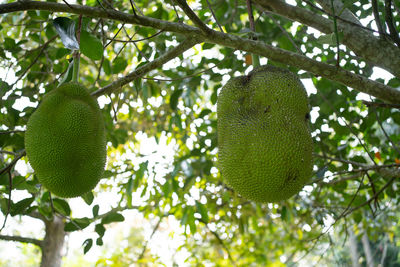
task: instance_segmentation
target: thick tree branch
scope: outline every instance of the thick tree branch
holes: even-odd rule
[[[32,238],[23,237],[19,236],[12,236],[4,235],[0,235],[0,240],[12,241],[24,243],[30,243],[40,247],[41,249],[43,245],[43,241],[41,240],[36,239]]]
[[[400,77],[400,49],[390,42],[381,39],[374,36],[372,32],[365,29],[358,21],[350,11],[346,10],[340,14],[338,22],[338,30],[343,33],[343,38],[342,43],[352,50],[357,55],[364,58],[368,62],[385,69],[394,74],[395,76]],[[334,32],[333,21],[323,17],[313,12],[306,9],[290,5],[281,0],[252,0],[265,9],[274,13],[285,17],[291,20],[297,21],[314,28],[326,34],[330,34]],[[330,11],[330,0],[319,0],[318,2]],[[335,10],[343,10],[343,5],[335,0]]]
[[[103,94],[111,93],[113,91],[134,80],[142,76],[150,71],[160,67],[167,62],[180,55],[185,51],[189,49],[199,42],[197,38],[190,39],[186,39],[180,44],[163,55],[148,63],[138,68],[134,71],[120,79],[92,93],[92,95],[97,97]]]
[[[217,44],[264,56],[273,60],[299,68],[340,83],[353,88],[359,91],[376,97],[390,103],[400,103],[400,91],[397,90],[348,71],[342,70],[328,64],[316,61],[298,54],[268,45],[262,42],[241,38],[237,36],[214,31],[211,29],[209,34],[205,35],[200,29],[180,23],[169,22],[147,17],[133,15],[109,9],[105,12],[103,9],[85,6],[75,5],[71,5],[73,10],[64,4],[48,2],[32,1],[26,1],[0,5],[0,14],[26,10],[45,10],[59,12],[65,12],[77,14],[82,14],[90,17],[105,18],[121,21],[126,23],[135,24],[152,27],[158,29],[182,34],[191,39],[196,38],[205,42]],[[390,45],[385,42],[377,46],[373,46],[373,55],[379,55],[381,62],[388,62],[393,65],[393,73],[400,77],[400,50],[394,46],[395,51],[390,52]],[[115,82],[94,93],[97,96],[111,91],[121,86],[138,77],[137,69],[127,80],[123,79]],[[290,6],[298,14],[308,11],[319,26],[319,21],[325,19],[326,23],[320,24],[326,29],[332,32],[331,21],[304,9]],[[161,62],[156,59],[148,65],[142,67],[141,75],[145,72],[161,66]],[[356,36],[360,32],[366,32],[353,25]],[[284,13],[290,14],[292,11],[284,9]],[[270,0],[268,3],[281,2],[277,0]],[[264,0],[256,0],[257,2],[266,4]],[[359,38],[365,39],[365,35]],[[302,22],[297,16],[295,18]],[[312,21],[310,17],[308,21]]]

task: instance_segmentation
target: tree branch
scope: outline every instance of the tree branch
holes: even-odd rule
[[[134,71],[120,79],[115,81],[108,85],[92,93],[92,95],[97,97],[103,94],[107,94],[138,78],[142,76],[150,71],[160,67],[167,62],[180,55],[185,51],[189,49],[199,42],[197,38],[185,39],[181,44],[180,44],[169,51],[163,55],[148,63],[138,68]]]
[[[186,0],[173,0],[178,3],[178,4],[185,13],[192,21],[196,26],[200,28],[203,32],[207,34],[208,33],[212,30],[211,29],[205,25],[203,21],[199,18],[189,6],[186,2]]]
[[[372,30],[361,25],[351,12],[345,9],[340,16],[336,16],[338,19],[338,30],[343,33],[343,38],[342,43],[352,50],[356,54],[371,63],[387,70],[400,78],[400,49],[390,42],[380,39],[373,35]],[[326,34],[334,33],[334,29],[332,21],[306,9],[290,5],[281,0],[252,0],[265,9],[274,13],[295,21],[299,22],[314,28]],[[318,2],[330,10],[330,0],[319,0]],[[335,0],[335,10],[343,10],[343,4],[339,3]],[[328,11],[324,13],[333,16]]]
[[[41,240],[36,239],[32,238],[23,237],[19,236],[12,236],[4,235],[0,235],[0,240],[12,241],[24,243],[28,243],[33,244],[41,248],[42,248],[43,245],[43,241]]]
[[[182,34],[191,39],[196,38],[205,42],[217,44],[264,56],[273,60],[302,69],[331,80],[336,81],[359,91],[376,97],[390,103],[400,103],[400,91],[394,89],[390,87],[345,70],[338,69],[334,66],[314,60],[298,54],[271,46],[259,41],[249,40],[233,35],[214,31],[210,29],[210,33],[206,35],[200,29],[179,23],[164,21],[148,17],[138,16],[121,12],[115,10],[107,9],[107,12],[99,8],[77,5],[72,5],[73,11],[67,5],[52,2],[26,1],[0,5],[0,14],[26,10],[45,10],[57,12],[65,12],[77,14],[82,14],[89,17],[106,18],[133,24],[152,27],[161,30],[169,31]],[[384,64],[388,63],[387,68],[400,77],[400,51],[397,47],[393,45],[393,52],[389,43],[379,44],[379,46],[372,45],[374,41],[365,40],[367,44],[362,45],[360,50],[367,49],[374,50],[372,54],[379,58]],[[103,88],[99,91],[95,92],[96,96],[109,92],[121,86],[138,77],[138,69],[128,78],[119,80]],[[321,26],[332,33],[330,21],[307,10],[295,7],[289,5],[289,8],[294,9],[297,14],[301,14],[308,11],[314,20],[315,17],[317,27],[320,20],[326,20],[327,24]],[[140,75],[148,71],[163,65],[158,58],[152,62],[140,68]],[[366,33],[358,27],[353,26],[349,34],[348,38],[357,38],[360,32]],[[254,0],[257,2],[266,4],[265,0]],[[266,3],[270,3],[281,2],[277,0],[271,0]],[[284,14],[293,12],[292,11],[284,9]],[[365,39],[365,35],[361,35],[361,42]],[[375,64],[380,66],[379,59]],[[301,22],[303,22],[298,17],[294,17]],[[372,61],[366,53],[366,58]],[[354,30],[355,37],[351,36]],[[371,47],[365,46],[371,43]],[[308,21],[312,21],[310,17]],[[371,34],[374,39],[376,38]]]

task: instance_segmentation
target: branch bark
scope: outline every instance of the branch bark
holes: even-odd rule
[[[363,58],[368,62],[385,69],[400,78],[400,49],[386,40],[378,38],[370,31],[365,30],[352,13],[348,10],[344,10],[339,17],[342,20],[338,20],[338,30],[343,33],[343,39],[342,43],[352,50],[355,54]],[[334,32],[333,21],[306,9],[290,5],[280,0],[255,0],[253,1],[266,9],[274,13],[285,17],[291,20],[297,21],[314,28],[326,34],[330,34]],[[318,1],[326,10],[330,10],[330,0],[320,0]],[[343,4],[335,0],[335,10],[343,10]]]
[[[340,83],[390,103],[400,103],[400,91],[397,90],[348,71],[342,69],[338,69],[334,66],[314,60],[298,54],[271,46],[259,41],[250,40],[212,30],[206,35],[200,29],[186,25],[182,23],[175,23],[142,16],[136,16],[110,9],[104,10],[99,8],[77,5],[71,5],[72,9],[66,5],[52,2],[28,1],[0,5],[0,14],[26,10],[45,10],[57,12],[65,12],[84,15],[90,17],[104,18],[121,21],[130,24],[134,24],[151,27],[162,30],[178,33],[186,36],[190,39],[197,38],[205,42],[217,44],[260,55],[282,63],[287,64]],[[382,43],[369,47],[368,43],[373,42],[366,40],[367,44],[360,47],[366,49],[373,49],[373,55],[380,55],[379,58],[382,62],[389,62],[393,70],[392,73],[400,77],[400,51],[396,46],[392,52],[390,44]],[[299,21],[304,23],[299,15],[305,12],[312,14],[312,18],[307,18],[310,23],[315,20],[314,24],[323,31],[326,30],[332,32],[331,21],[304,9],[288,6],[292,9],[281,11],[285,14],[291,14],[293,9],[298,16],[293,17]],[[95,92],[96,96],[109,92],[138,77],[135,71],[127,80],[123,79],[117,81]],[[357,37],[362,30],[355,26],[347,26],[352,27],[348,34],[354,33]],[[157,68],[159,63],[155,60],[147,66],[150,69]],[[275,3],[282,4],[279,0],[271,0],[266,3]],[[256,0],[256,2],[266,4],[265,0]],[[364,40],[365,35],[358,37]],[[326,21],[320,25],[319,21]]]
[[[33,244],[41,248],[43,247],[43,241],[41,240],[36,239],[32,238],[24,237],[20,236],[16,236],[0,235],[0,240],[12,241],[16,242],[27,243]]]

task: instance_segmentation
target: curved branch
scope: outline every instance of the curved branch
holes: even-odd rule
[[[200,29],[186,25],[182,23],[175,23],[142,16],[136,16],[107,8],[107,12],[102,9],[93,7],[77,5],[71,5],[73,9],[64,4],[50,2],[30,1],[25,1],[0,5],[0,14],[26,10],[45,10],[59,12],[65,12],[85,15],[89,17],[106,18],[121,21],[126,23],[135,24],[152,27],[161,30],[169,31],[182,34],[186,36],[190,39],[197,38],[205,42],[217,44],[260,55],[285,64],[299,68],[340,83],[390,103],[400,103],[400,91],[394,89],[390,87],[345,70],[338,69],[334,66],[314,60],[304,56],[268,45],[263,42],[245,39],[231,34],[227,34],[210,30],[209,34],[205,35]],[[380,45],[379,47],[373,46],[373,52],[383,63],[390,62],[394,64],[393,73],[400,77],[400,50],[394,46],[399,56],[394,52],[385,53],[392,48],[385,41],[384,45]],[[138,69],[125,79],[118,80],[94,93],[97,96],[114,90],[138,77]],[[145,67],[150,70],[158,67],[160,63],[157,59],[141,68],[143,72]],[[330,21],[311,12],[312,16],[317,21],[324,19],[329,23]],[[357,37],[359,32],[364,32],[359,27],[351,26]],[[297,12],[310,12],[304,9],[290,6]],[[278,0],[270,0],[268,3],[281,2]],[[263,4],[265,0],[257,0],[255,1]],[[331,31],[330,24],[324,26]],[[358,37],[363,40],[365,35]]]
[[[197,38],[190,39],[186,39],[180,44],[169,51],[163,55],[148,63],[138,68],[134,71],[120,79],[92,93],[92,95],[97,97],[103,94],[111,93],[111,92],[136,79],[142,76],[150,71],[155,69],[161,66],[167,62],[180,55],[185,51],[189,49],[199,42]]]
[[[338,28],[343,34],[343,39],[342,43],[351,49],[354,53],[363,58],[367,61],[375,65],[385,69],[400,78],[400,49],[390,42],[376,37],[372,32],[361,25],[349,11],[345,10],[340,16],[335,16],[338,20]],[[265,9],[274,13],[295,21],[299,22],[314,28],[326,34],[330,34],[334,32],[333,22],[331,20],[306,9],[290,5],[281,0],[255,0],[253,1]],[[320,0],[319,3],[330,7],[330,0]],[[335,0],[335,4],[339,4],[334,8],[338,10],[343,10],[343,4],[339,3]],[[326,12],[331,18],[333,14]]]
[[[42,248],[43,244],[43,241],[41,240],[36,239],[32,238],[23,237],[19,236],[12,236],[4,235],[0,235],[0,240],[12,241],[16,242],[27,243],[33,244],[41,248]]]

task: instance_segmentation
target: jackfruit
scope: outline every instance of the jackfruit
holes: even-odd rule
[[[313,164],[312,159],[313,144],[309,127],[309,107],[307,94],[300,80],[292,73],[287,70],[267,65],[255,69],[246,76],[235,77],[229,80],[219,93],[217,103],[218,163],[221,175],[229,186],[246,199],[253,200],[257,202],[275,202],[287,199],[299,192],[311,176]]]
[[[97,102],[89,93],[85,87],[75,82],[64,84],[48,93],[44,98],[37,109],[29,118],[25,135],[25,148],[28,159],[37,176],[40,183],[51,192],[58,196],[67,198],[80,196],[94,188],[99,181],[103,173],[106,160],[106,142],[103,118]]]

